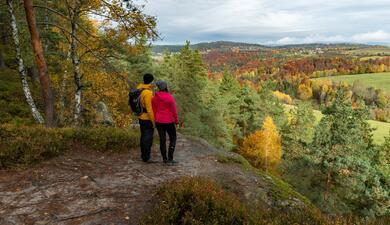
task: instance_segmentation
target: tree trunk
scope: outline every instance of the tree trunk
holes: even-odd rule
[[[45,8],[46,6],[45,12],[45,16],[44,20],[45,26],[45,32],[48,33],[49,31],[49,17],[48,12],[49,14],[48,9],[48,0],[45,0]],[[47,38],[44,44],[44,50],[47,55],[48,51],[48,40]]]
[[[328,201],[329,197],[329,193],[331,181],[331,174],[332,173],[328,172],[326,178],[326,190],[324,196],[324,200],[327,201]]]
[[[0,45],[4,46],[7,45],[6,35],[8,35],[5,32],[5,26],[0,26]],[[4,67],[6,66],[5,63],[4,54],[2,50],[0,53],[0,69],[6,68]]]
[[[0,69],[1,69],[5,68],[5,64],[4,59],[3,52],[0,52]]]
[[[38,123],[43,124],[44,120],[42,116],[38,110],[32,97],[30,89],[27,80],[26,72],[21,54],[19,38],[17,26],[12,3],[12,0],[7,0],[8,10],[10,14],[11,20],[12,35],[15,47],[16,53],[16,57],[18,66],[18,70],[20,75],[22,86],[26,100],[32,112],[32,114],[34,118]]]
[[[39,34],[37,29],[35,16],[34,14],[32,0],[24,0],[24,6],[26,14],[26,18],[31,36],[31,40],[39,73],[42,94],[45,105],[46,127],[54,127],[54,99],[51,87],[51,84],[45,59],[43,53],[42,45]]]
[[[80,123],[81,111],[81,101],[82,89],[83,87],[81,83],[80,64],[80,63],[77,51],[77,41],[75,38],[77,34],[77,22],[78,14],[74,12],[72,16],[71,17],[72,24],[71,25],[71,56],[72,60],[73,68],[74,81],[76,86],[75,97],[75,108],[74,117],[75,125],[79,125]]]

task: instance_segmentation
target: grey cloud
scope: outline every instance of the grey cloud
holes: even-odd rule
[[[281,40],[301,43],[305,41],[322,40],[331,42],[341,39],[353,42],[357,41],[368,42],[380,40],[390,43],[386,36],[390,31],[390,0],[375,0],[360,2],[353,0],[271,0],[194,0],[190,1],[184,0],[149,0],[146,4],[146,13],[158,16],[158,28],[164,39],[161,43],[183,43],[186,39],[195,42],[221,40],[246,41],[260,43],[276,43]],[[356,37],[365,37],[360,39]]]

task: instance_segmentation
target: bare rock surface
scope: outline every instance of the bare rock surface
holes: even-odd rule
[[[158,160],[158,163],[146,164],[139,160],[140,154],[139,149],[132,149],[125,153],[101,153],[84,149],[77,149],[28,169],[19,171],[12,170],[0,171],[0,224],[83,224],[87,225],[98,224],[137,224],[144,213],[151,209],[155,192],[162,183],[183,176],[205,176],[213,178],[226,189],[235,193],[244,201],[252,201],[270,206],[283,205],[292,205],[296,207],[303,207],[304,203],[293,196],[283,200],[275,199],[274,186],[272,178],[265,176],[260,176],[251,170],[246,170],[241,164],[228,162],[222,163],[217,160],[221,157],[235,157],[236,154],[212,148],[206,142],[179,135],[175,157],[179,164],[174,166],[167,166],[163,164],[157,146],[153,146],[153,159]]]

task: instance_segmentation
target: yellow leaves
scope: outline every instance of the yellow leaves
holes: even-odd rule
[[[87,4],[90,9],[99,9],[102,5],[102,1],[100,0],[88,0],[88,3]]]
[[[273,94],[274,96],[282,102],[286,104],[292,104],[292,99],[289,95],[278,91],[274,91]]]
[[[310,99],[313,95],[313,91],[310,85],[304,84],[300,84],[298,88],[298,97],[302,100],[306,100]]]
[[[377,71],[378,73],[386,71],[385,65],[384,64],[380,64],[378,67]]]
[[[96,19],[90,18],[89,19],[91,25],[94,29],[95,36],[96,35],[99,33],[97,32],[101,27],[106,26],[111,26],[111,23],[108,21],[104,21]]]
[[[348,169],[342,169],[338,172],[342,175],[345,176],[350,176],[352,172]]]
[[[128,86],[126,82],[118,77],[119,75],[112,74],[108,74],[103,72],[97,71],[84,71],[85,77],[85,82],[91,82],[91,87],[85,90],[84,98],[88,100],[91,111],[96,111],[96,106],[99,101],[103,102],[107,105],[110,112],[112,116],[116,126],[121,127],[127,127],[131,124],[132,120],[131,114],[128,107],[127,103],[128,99]]]
[[[264,121],[262,129],[257,131],[245,138],[239,150],[242,155],[247,158],[257,167],[262,168],[266,170],[274,170],[280,164],[281,160],[282,153],[281,144],[281,139],[276,127],[271,117],[267,116]]]
[[[326,86],[331,87],[333,84],[334,83],[330,80],[313,80],[312,82],[311,80],[313,90],[314,89],[319,88],[323,86]]]

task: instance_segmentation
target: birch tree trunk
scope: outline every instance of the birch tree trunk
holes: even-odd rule
[[[81,81],[80,66],[80,62],[77,51],[77,41],[75,37],[76,37],[77,33],[77,23],[78,13],[74,11],[71,16],[71,48],[71,55],[73,67],[73,71],[75,86],[76,86],[75,97],[75,108],[74,117],[75,125],[80,125],[81,110],[82,87],[83,88]]]
[[[47,66],[43,52],[42,44],[40,38],[37,28],[36,21],[33,8],[32,0],[24,0],[24,6],[26,14],[26,18],[28,25],[31,37],[32,46],[35,54],[35,58],[38,68],[41,87],[42,94],[45,105],[46,127],[54,127],[54,99],[51,87],[51,83],[48,74]]]
[[[20,44],[18,30],[14,13],[12,2],[12,0],[7,0],[7,5],[11,20],[11,24],[12,36],[15,47],[16,53],[16,58],[18,67],[18,71],[20,76],[21,81],[24,94],[27,102],[31,110],[32,114],[37,123],[43,124],[45,122],[42,116],[38,110],[32,97],[30,89],[27,80],[26,71],[24,65],[23,59],[21,55]]]

